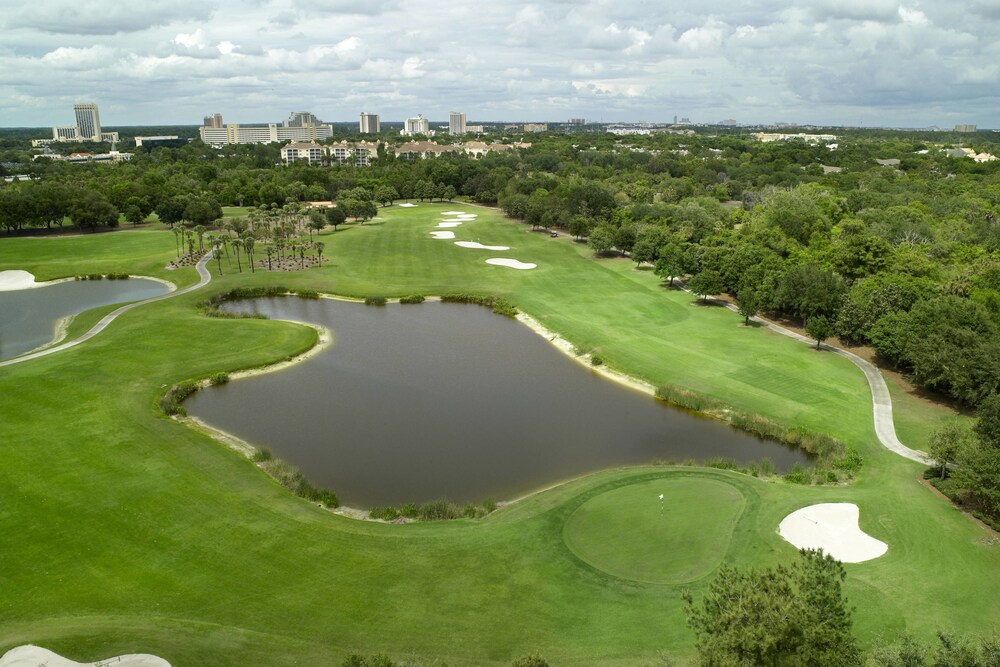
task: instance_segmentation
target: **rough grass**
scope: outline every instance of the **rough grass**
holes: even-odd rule
[[[134,309],[82,346],[0,371],[0,423],[4,484],[0,486],[0,529],[6,537],[0,565],[0,652],[23,642],[40,643],[80,661],[139,651],[161,654],[175,665],[335,664],[354,651],[459,665],[508,664],[513,657],[536,652],[561,665],[653,663],[662,652],[684,661],[692,656],[693,637],[685,626],[680,595],[684,587],[700,595],[712,572],[684,585],[627,582],[584,563],[566,547],[562,530],[571,516],[588,501],[625,485],[705,479],[735,487],[746,503],[719,561],[741,566],[789,562],[795,550],[776,535],[776,526],[788,512],[816,502],[856,502],[861,508],[861,529],[890,545],[886,557],[848,567],[847,592],[862,641],[909,632],[929,640],[935,631],[988,632],[1000,616],[1000,552],[982,530],[914,480],[921,467],[881,450],[872,434],[870,397],[860,372],[846,361],[759,329],[739,327],[740,317],[722,309],[697,307],[690,295],[666,289],[626,260],[593,260],[580,245],[532,233],[483,209],[456,237],[512,246],[504,255],[540,264],[531,272],[484,265],[491,254],[428,238],[441,207],[422,204],[419,208],[382,210],[376,222],[323,235],[330,263],[304,272],[239,274],[224,262],[225,275],[200,292]],[[756,479],[724,470],[650,467],[601,472],[563,485],[476,520],[390,525],[350,521],[294,497],[243,456],[159,414],[155,402],[173,384],[285,358],[314,344],[315,330],[281,321],[206,319],[196,305],[231,288],[278,284],[356,296],[465,293],[502,296],[584,349],[600,349],[606,364],[651,380],[718,396],[727,404],[810,430],[830,433],[860,451],[866,464],[851,486],[809,487]],[[24,268],[43,278],[109,270],[167,276],[186,285],[196,280],[194,270],[162,271],[174,248],[170,232],[121,232],[73,239],[0,239],[0,269]],[[801,383],[801,395],[753,383],[772,368]],[[678,498],[677,507],[695,506],[699,496]]]

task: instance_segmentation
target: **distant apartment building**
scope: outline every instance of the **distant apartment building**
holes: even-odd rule
[[[138,136],[134,137],[135,145],[137,147],[141,147],[144,145],[156,144],[171,145],[176,145],[182,142],[178,135],[158,135],[154,136]]]
[[[973,133],[977,131],[977,124],[957,124],[953,127],[955,132],[968,133]]]
[[[411,161],[431,157],[436,157],[448,153],[455,153],[461,150],[459,147],[439,145],[429,141],[411,141],[395,147],[395,153],[397,157]]]
[[[327,148],[314,142],[305,143],[301,142],[293,142],[281,148],[281,162],[287,165],[295,162],[304,161],[309,164],[316,163],[322,163],[324,156],[327,155]]]
[[[202,126],[199,130],[201,140],[206,144],[217,146],[232,144],[272,143],[285,141],[300,142],[318,141],[332,137],[333,129],[330,124],[313,124],[301,126],[285,125],[297,117],[293,112],[292,118],[279,125],[277,123],[248,125],[229,124],[219,128]]]
[[[322,125],[322,122],[312,113],[303,111],[291,112],[289,119],[283,122],[283,127],[290,128],[298,128]]]
[[[580,125],[578,126],[586,125],[586,118],[571,118],[567,120],[567,124],[572,125]]]
[[[360,134],[378,134],[380,131],[380,119],[379,115],[366,112],[360,113],[359,128]]]
[[[544,132],[548,131],[548,123],[525,123],[523,127],[523,131],[527,133],[535,133]]]
[[[404,123],[404,127],[400,134],[404,136],[411,136],[421,134],[430,136],[429,120],[419,114],[415,117],[406,119]]]
[[[363,141],[352,144],[342,142],[324,146],[314,142],[297,142],[281,147],[281,162],[286,165],[303,161],[309,164],[334,164],[351,165],[360,167],[369,166],[378,155],[378,144],[374,142],[367,142]]]
[[[221,113],[216,113],[203,117],[203,127],[206,127],[218,129],[224,127],[223,118]]]
[[[118,132],[102,132],[97,103],[77,103],[73,108],[76,122],[75,126],[57,127],[52,127],[52,141],[59,142],[72,141],[117,142],[119,138]]]
[[[329,145],[330,162],[338,164],[351,165],[358,167],[370,166],[371,162],[378,157],[378,143],[363,141],[350,144],[346,141]]]
[[[467,132],[466,123],[466,114],[463,112],[450,112],[449,117],[449,134],[454,135],[463,135]]]
[[[485,133],[486,129],[485,126],[480,124],[481,125],[466,125],[466,132],[468,133],[481,134]]]
[[[835,141],[839,138],[835,135],[824,134],[788,133],[754,133],[752,137],[763,143],[778,141],[801,140],[811,143]]]

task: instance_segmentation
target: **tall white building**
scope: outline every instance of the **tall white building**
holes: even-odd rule
[[[119,137],[117,132],[102,132],[97,103],[81,103],[73,105],[76,122],[74,126],[52,127],[52,141],[60,142],[77,141],[110,142],[117,142]]]
[[[98,107],[96,103],[80,103],[73,106],[76,121],[76,125],[78,129],[78,138],[91,141],[101,141],[101,126],[99,116]]]
[[[452,135],[463,135],[467,132],[466,123],[466,114],[463,112],[450,112],[449,117],[449,133]]]
[[[413,118],[409,118],[405,120],[404,128],[401,133],[403,136],[411,136],[419,134],[430,135],[429,121],[421,115],[419,113],[418,116]]]
[[[292,112],[288,120],[283,122],[283,127],[306,127],[314,125],[321,125],[322,123],[314,114],[304,111],[298,111],[296,112]]]
[[[376,134],[380,132],[380,120],[379,115],[366,112],[362,112],[360,115],[359,126],[360,133],[365,134]]]

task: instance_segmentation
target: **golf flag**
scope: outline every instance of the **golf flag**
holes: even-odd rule
[[[662,502],[664,499],[664,494],[661,493],[659,496],[659,500]]]

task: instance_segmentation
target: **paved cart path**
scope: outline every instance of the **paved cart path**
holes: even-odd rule
[[[0,367],[9,366],[42,357],[62,351],[83,343],[101,332],[120,315],[132,309],[146,304],[171,298],[202,288],[210,282],[212,276],[207,268],[207,264],[214,252],[210,251],[200,259],[195,267],[200,277],[199,282],[186,288],[121,306],[104,317],[88,331],[80,337],[68,342],[49,348],[0,362]]]

